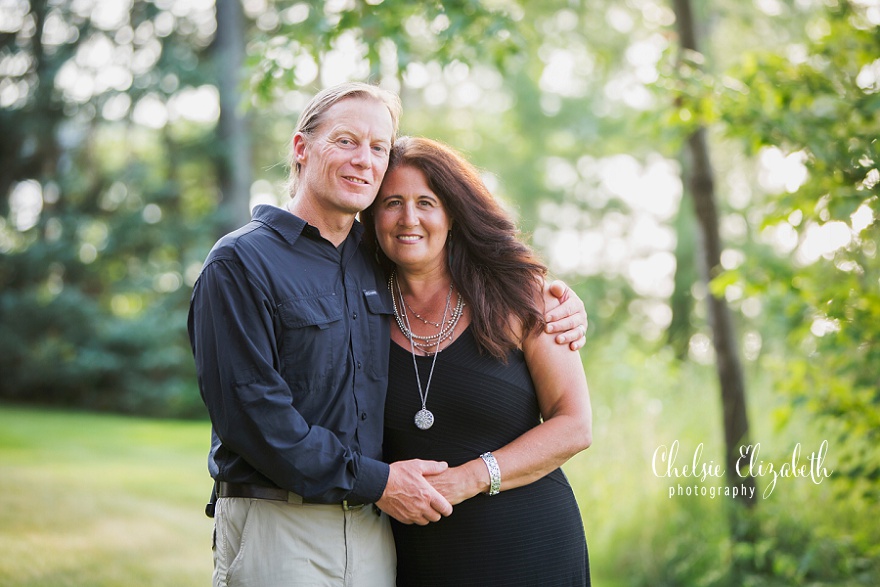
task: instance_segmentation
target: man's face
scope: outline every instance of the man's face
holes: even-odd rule
[[[344,99],[334,105],[325,113],[323,121],[310,139],[298,133],[294,138],[294,151],[300,166],[300,191],[314,206],[331,214],[353,215],[367,208],[376,197],[387,167],[393,139],[393,125],[390,113],[385,105],[373,99],[356,97]]]

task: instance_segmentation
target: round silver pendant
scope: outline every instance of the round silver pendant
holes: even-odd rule
[[[424,430],[430,429],[434,422],[434,417],[432,413],[427,409],[423,408],[416,413],[414,420],[415,424],[419,429]]]

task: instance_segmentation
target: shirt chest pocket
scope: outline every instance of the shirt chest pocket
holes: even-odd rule
[[[375,380],[387,380],[390,342],[390,336],[388,329],[393,311],[390,299],[375,290],[364,290],[363,297],[369,322],[369,337],[368,348],[370,355],[368,370],[369,375]]]
[[[347,346],[347,336],[343,316],[343,304],[339,295],[331,294],[289,300],[278,307],[281,328],[278,336],[280,365],[282,376],[295,392],[306,393],[323,390],[330,384],[334,371],[334,366],[341,368]]]

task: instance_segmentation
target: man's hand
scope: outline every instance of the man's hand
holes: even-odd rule
[[[425,475],[435,475],[447,470],[447,464],[442,462],[415,460],[392,462],[388,480],[382,496],[376,505],[383,511],[402,523],[411,524],[426,525],[452,513],[452,505],[425,479]]]
[[[582,301],[575,292],[558,279],[548,285],[544,284],[551,295],[560,301],[560,305],[547,312],[545,316],[545,332],[550,333],[559,332],[555,339],[558,344],[569,344],[570,349],[575,351],[584,346],[586,342],[586,336],[588,322],[585,307]]]

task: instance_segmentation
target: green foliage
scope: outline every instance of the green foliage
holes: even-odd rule
[[[870,522],[880,514],[877,501],[833,481],[849,447],[840,439],[831,436],[825,465],[835,471],[819,485],[806,478],[780,478],[770,497],[760,497],[754,510],[735,509],[729,497],[669,495],[669,488],[678,485],[712,487],[714,479],[656,477],[652,467],[654,449],[678,439],[681,447],[675,465],[691,466],[694,447],[703,443],[702,462],[718,462],[723,456],[723,439],[716,421],[721,411],[712,367],[678,361],[671,349],[638,349],[620,331],[597,333],[591,329],[585,359],[594,413],[594,445],[564,466],[583,512],[595,584],[622,586],[688,586],[735,587],[873,585],[880,579],[880,527]],[[791,449],[800,442],[806,455],[817,450],[827,431],[817,427],[812,414],[795,410],[784,429],[775,425],[773,415],[788,402],[787,397],[771,393],[775,380],[761,368],[749,371],[750,411],[754,439],[762,444],[762,460],[778,465],[792,459]],[[768,478],[758,478],[758,492],[766,490]]]
[[[694,499],[688,502],[663,504],[644,521],[653,527],[649,533],[638,527],[623,528],[617,543],[640,545],[618,555],[617,566],[636,570],[625,584],[646,587],[688,585],[715,587],[869,586],[874,584],[879,572],[875,549],[862,538],[847,534],[827,521],[828,516],[817,517],[799,510],[793,515],[791,505],[763,504],[757,511],[746,514],[757,538],[753,541],[732,540],[729,517],[723,505]]]
[[[880,52],[880,26],[869,22],[857,4],[841,2],[815,17],[809,27],[812,34],[804,55],[797,60],[775,53],[751,52],[730,75],[742,81],[742,87],[725,91],[720,108],[728,134],[741,140],[753,153],[766,146],[775,146],[787,153],[801,152],[810,177],[796,190],[767,197],[765,227],[785,226],[797,234],[799,248],[781,262],[753,263],[743,268],[737,277],[781,311],[776,321],[788,335],[785,347],[795,352],[767,359],[779,377],[778,388],[809,409],[833,421],[841,438],[858,437],[871,447],[880,440],[880,266],[877,256],[880,210],[880,116],[880,86],[876,76],[876,57]],[[880,457],[860,451],[840,471],[840,478],[871,481],[874,495],[880,495]],[[810,238],[815,242],[818,227],[835,225],[852,236],[815,259],[799,258]]]
[[[68,252],[58,251],[63,243],[48,247],[32,246],[25,251],[5,255],[0,278],[3,287],[0,296],[0,369],[5,374],[0,383],[0,397],[22,401],[33,401],[153,414],[201,415],[201,404],[193,385],[194,374],[185,331],[188,295],[179,272],[167,270],[178,265],[177,258],[164,263],[155,257],[145,262],[131,252],[109,253],[106,258],[85,263]],[[176,292],[160,295],[147,280],[155,280],[158,288],[177,287]]]
[[[171,113],[165,105],[182,87],[197,86],[206,80],[197,67],[205,39],[197,27],[197,15],[181,18],[176,29],[163,32],[169,15],[148,3],[136,2],[120,21],[118,34],[110,36],[100,10],[88,14],[70,3],[22,3],[27,10],[5,25],[19,28],[0,37],[0,59],[4,64],[1,82],[7,93],[0,118],[7,130],[0,155],[0,183],[6,214],[0,220],[0,365],[0,398],[146,413],[191,416],[202,414],[184,327],[193,265],[201,260],[213,234],[211,214],[216,204],[211,182],[204,179],[215,153],[212,127],[183,121],[156,126],[153,119]],[[152,118],[134,113],[151,99],[157,105]],[[101,59],[106,70],[118,64],[114,77],[102,78]],[[146,69],[137,62],[155,59],[155,65]],[[102,52],[88,52],[89,45],[103,47]]]
[[[785,17],[804,26],[800,37],[785,35],[781,47],[763,44],[736,57],[717,56],[730,67],[722,73],[707,67],[705,54],[668,52],[656,90],[663,106],[660,138],[673,147],[698,125],[709,126],[748,157],[758,157],[770,147],[801,158],[808,178],[798,188],[768,194],[758,185],[759,200],[749,213],[750,241],[741,244],[747,255],[744,264],[713,279],[710,290],[718,297],[737,289],[742,297],[760,301],[760,320],[741,319],[743,327],[761,333],[764,349],[760,364],[775,375],[774,389],[793,399],[793,405],[823,416],[840,441],[858,437],[866,444],[850,453],[836,478],[854,484],[868,483],[867,491],[876,495],[880,489],[880,457],[863,449],[876,444],[880,428],[880,332],[877,318],[880,313],[880,262],[877,258],[880,209],[880,116],[880,91],[876,58],[880,51],[880,26],[868,15],[871,8],[855,2],[835,2],[799,14],[791,7]],[[839,245],[827,246],[831,229],[839,230]],[[782,408],[777,421],[783,426],[794,408]],[[780,231],[793,235],[791,245],[779,246]],[[715,56],[714,43],[706,52]]]
[[[464,0],[424,2],[410,2],[406,0],[387,0],[380,2],[360,0],[330,8],[323,2],[312,0],[291,7],[282,2],[273,1],[268,3],[258,20],[259,29],[253,38],[249,62],[251,90],[264,106],[271,103],[286,91],[297,89],[312,80],[300,77],[298,63],[319,64],[327,52],[339,48],[341,40],[352,40],[364,48],[363,56],[369,67],[368,77],[377,82],[384,75],[395,77],[413,62],[430,59],[445,63],[458,61],[471,64],[486,60],[497,66],[523,48],[516,21],[522,18],[522,11],[513,4]]]
[[[808,526],[802,516],[793,516],[790,510],[770,507],[768,511],[750,521],[759,527],[757,534],[761,537],[753,543],[738,542],[731,549],[732,558],[740,569],[740,579],[734,584],[761,587],[797,585],[819,586],[824,585],[872,585],[878,572],[875,549],[859,537],[840,532],[831,525]]]

